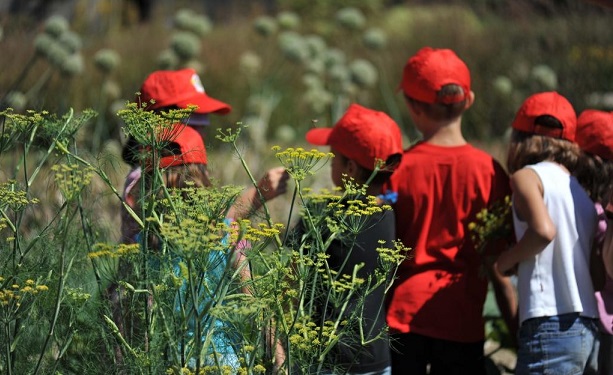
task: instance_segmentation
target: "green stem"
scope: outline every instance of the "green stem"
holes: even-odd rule
[[[37,374],[42,363],[46,349],[53,334],[56,326],[62,304],[63,292],[68,271],[70,264],[65,270],[66,264],[66,241],[63,241],[60,252],[60,263],[58,279],[58,289],[54,306],[54,312],[51,324],[48,332],[35,368],[33,373]],[[65,236],[64,239],[67,235],[70,220],[63,220],[62,231]]]
[[[0,212],[2,215],[6,220],[7,226],[8,224],[12,232],[16,235],[17,235],[17,230],[16,228],[10,219],[6,214],[4,210],[0,210]]]
[[[300,189],[300,182],[296,180],[296,184],[292,195],[291,205],[290,203],[290,209],[286,226],[286,232],[282,244],[286,243],[290,232],[289,227],[290,229],[290,223],[292,216],[294,206],[298,192]]]
[[[84,236],[86,242],[87,252],[91,252],[93,247],[92,242],[93,234],[91,230],[92,227],[90,223],[89,218],[85,215],[82,204],[82,198],[79,193],[78,198],[78,203],[81,225]],[[95,263],[93,259],[90,259],[96,282],[100,295],[105,295],[102,287],[102,281],[98,271]]]
[[[11,344],[13,343],[12,336],[10,330],[10,321],[8,320],[4,322],[4,327],[6,339],[5,348],[7,374],[12,375],[13,373],[13,365],[12,361]]]
[[[127,351],[129,353],[135,358],[138,358],[138,354],[136,352],[129,344],[121,334],[119,329],[113,320],[106,315],[103,315],[104,318],[106,322],[111,328],[111,330],[122,345]]]
[[[256,190],[262,206],[265,213],[265,218],[269,226],[273,228],[273,224],[269,210],[264,197],[258,186],[257,182],[254,177],[246,163],[245,159],[244,159],[239,150],[235,139],[231,143],[233,148],[239,159],[243,168],[247,174],[252,184]],[[281,247],[283,243],[277,234],[275,236],[275,240],[278,247]]]
[[[56,137],[48,148],[45,154],[38,164],[38,165],[28,180],[27,185],[28,188],[32,186],[34,180],[37,176],[41,169],[44,164],[55,148],[57,144],[61,144],[61,142],[58,142]],[[58,136],[62,134],[72,119],[74,112],[72,108],[69,111],[69,115],[63,126],[58,134]],[[31,135],[30,144],[32,143],[34,135],[36,132],[35,128]],[[27,155],[27,149],[26,152]]]

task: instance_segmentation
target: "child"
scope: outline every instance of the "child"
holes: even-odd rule
[[[163,170],[164,187],[170,190],[186,188],[191,184],[198,188],[205,188],[211,186],[207,169],[207,157],[205,147],[202,139],[195,129],[178,123],[173,129],[164,133],[163,137],[169,138],[170,143],[165,147],[160,156],[159,163],[159,168]],[[207,318],[202,319],[202,333],[212,329],[215,333],[211,339],[214,349],[202,357],[207,358],[214,354],[215,360],[209,364],[227,365],[237,369],[239,363],[233,347],[234,341],[230,331],[230,327],[226,327],[224,322],[218,319]],[[222,282],[223,275],[227,262],[234,257],[218,252],[208,252],[209,258],[207,263],[214,266],[206,270],[204,285],[217,285]],[[200,309],[215,300],[209,288],[202,288],[198,295],[198,306],[193,308],[201,315]],[[153,177],[152,166],[148,166],[138,182],[150,185]],[[181,290],[181,301],[192,301],[191,296],[187,296],[185,280]],[[194,323],[192,318],[188,323],[187,336],[190,337],[194,335]],[[137,187],[130,192],[134,202],[139,202],[138,191],[141,190]],[[177,275],[181,274],[179,267],[180,259],[176,258],[173,261]],[[191,349],[188,342],[183,349],[187,354]],[[191,367],[193,368],[196,360],[192,359]],[[188,317],[191,310],[187,309]],[[135,237],[134,242],[140,242]]]
[[[518,356],[516,374],[571,373],[596,374],[598,345],[597,308],[589,272],[589,259],[597,221],[594,204],[572,173],[575,169],[580,152],[575,140],[577,118],[573,108],[566,98],[555,92],[542,92],[528,97],[518,111],[512,125],[513,130],[508,156],[508,170],[512,174],[511,183],[513,191],[512,206],[517,243],[512,249],[500,255],[497,264],[500,272],[506,273],[518,266],[519,319],[520,323]]]
[[[180,138],[184,140],[201,144],[204,153],[203,131],[205,125],[209,124],[208,114],[212,113],[219,114],[228,114],[232,107],[207,95],[197,74],[192,68],[175,71],[156,71],[148,76],[141,87],[139,102],[144,109],[158,112],[187,108],[192,105],[197,107],[189,117],[177,123],[177,127],[186,128],[181,133],[197,139]],[[247,189],[238,197],[227,213],[228,221],[240,220],[254,212],[266,201],[286,192],[289,176],[283,168],[272,168],[259,180],[257,188],[253,186]],[[142,177],[143,151],[143,147],[130,137],[123,149],[122,157],[130,165],[131,170],[126,178],[123,195],[124,200],[135,212],[138,204],[138,187]],[[206,168],[206,152],[204,162],[192,163],[183,168],[186,174],[182,177],[170,180],[180,182],[185,178],[197,181],[198,186],[208,186],[208,172]],[[125,333],[120,305],[123,293],[120,287],[114,281],[107,289],[107,295],[111,303],[113,319],[117,324],[121,333]],[[122,205],[121,215],[122,223],[122,243],[136,243],[141,228]],[[131,264],[121,260],[119,264],[119,278],[129,276]],[[120,362],[123,356],[120,351],[116,349],[116,357]]]
[[[578,118],[576,140],[583,152],[578,174],[578,179],[586,188],[595,204],[599,219],[598,230],[596,234],[592,254],[592,273],[599,312],[601,327],[599,358],[598,366],[600,374],[613,374],[613,259],[604,256],[611,254],[611,234],[613,234],[613,225],[607,225],[607,215],[611,215],[613,206],[609,206],[607,214],[605,210],[613,197],[613,113],[589,109],[582,112]],[[607,237],[609,241],[605,247],[604,243]]]
[[[331,167],[331,177],[334,184],[342,188],[345,180],[350,178],[361,185],[369,181],[366,193],[370,195],[377,195],[401,158],[402,150],[401,132],[397,124],[386,114],[363,107],[357,104],[352,104],[332,128],[321,128],[311,129],[306,135],[306,140],[313,145],[329,145],[334,156]],[[395,239],[394,226],[394,218],[391,211],[385,211],[370,217],[362,232],[358,234],[351,246],[346,244],[342,239],[336,239],[326,251],[331,256],[328,260],[329,266],[337,272],[352,274],[355,265],[363,263],[364,267],[358,272],[358,276],[365,279],[374,273],[378,263],[378,254],[376,249],[381,246],[380,239],[390,246]],[[337,345],[333,354],[333,363],[340,367],[327,370],[346,374],[391,374],[390,364],[389,342],[386,337],[356,348],[344,337]],[[385,330],[385,314],[382,308],[384,297],[384,284],[368,295],[364,304],[362,324],[367,340]],[[385,167],[371,179],[377,159],[385,162]],[[321,306],[321,315],[336,314],[331,307]],[[350,337],[359,337],[358,326]],[[360,296],[353,296],[354,304]]]
[[[216,114],[225,115],[231,111],[231,106],[207,95],[200,79],[195,70],[190,68],[175,71],[167,70],[156,71],[147,76],[140,89],[140,94],[136,101],[142,109],[159,112],[174,109],[186,109],[191,105],[197,107],[185,122],[189,125],[195,127],[203,138],[204,136],[204,126],[209,124],[209,114]],[[130,207],[134,204],[129,197],[130,192],[141,177],[141,161],[139,156],[141,147],[134,137],[129,137],[122,151],[122,158],[131,167],[124,184],[124,198]],[[124,209],[122,211],[122,242],[129,243],[134,234],[140,230]]]
[[[227,104],[208,95],[205,91],[200,79],[195,70],[190,68],[175,71],[163,70],[153,72],[146,78],[141,87],[138,101],[144,109],[154,111],[166,111],[174,109],[185,109],[192,105],[197,107],[189,117],[181,122],[197,130],[200,136],[204,138],[204,129],[209,123],[209,114],[225,115],[231,111],[231,107]],[[140,146],[136,140],[130,137],[127,141],[122,153],[123,160],[131,166],[124,185],[124,198],[130,207],[133,203],[128,195],[141,176],[141,169],[139,157]],[[266,195],[265,200],[284,193],[287,185],[288,175],[283,168],[271,168],[260,180],[258,186],[260,192]],[[249,187],[237,200],[228,214],[230,218],[238,220],[247,216],[263,205],[256,187]],[[126,212],[122,209],[122,241],[129,243],[134,234],[140,230],[136,224]]]
[[[201,275],[196,275],[190,280],[194,285],[187,286],[187,279],[181,265],[183,261],[180,256],[171,254],[175,275],[184,278],[176,302],[176,310],[179,320],[178,328],[182,327],[180,320],[184,316],[189,317],[184,335],[179,344],[180,355],[185,355],[186,365],[192,369],[196,367],[196,358],[189,356],[196,347],[196,342],[199,336],[203,342],[207,342],[209,350],[199,355],[202,361],[199,366],[207,365],[220,367],[227,366],[236,370],[240,365],[235,346],[239,344],[230,326],[224,321],[209,315],[203,315],[203,310],[215,305],[217,299],[215,293],[217,286],[225,281],[228,264],[241,271],[241,279],[246,280],[249,276],[249,269],[243,264],[244,256],[239,252],[229,254],[219,251],[202,252],[209,259],[199,259],[206,271]],[[161,171],[165,189],[169,191],[187,188],[206,188],[211,186],[208,174],[206,150],[202,139],[196,130],[183,124],[177,124],[159,136],[169,142],[160,153],[158,167]],[[145,184],[145,190],[155,195],[156,191],[150,191],[153,184],[155,171],[150,154],[145,169],[135,188],[131,190],[130,197],[138,206],[142,200],[139,196],[140,184]],[[147,243],[155,250],[159,247],[158,240],[154,235]],[[266,199],[271,199],[280,193],[278,189],[265,193]],[[131,242],[142,243],[139,232]],[[231,250],[234,247],[227,243],[227,249]],[[196,323],[195,316],[200,317],[200,321]],[[201,331],[198,337],[196,326]],[[156,255],[150,261],[155,262]]]
[[[494,272],[488,249],[486,254],[480,254],[475,248],[468,226],[480,211],[502,201],[510,192],[507,175],[501,165],[486,153],[472,146],[464,139],[461,128],[462,115],[475,102],[468,67],[452,50],[424,47],[407,61],[400,86],[403,92],[411,119],[422,136],[422,140],[404,152],[401,164],[390,180],[390,188],[398,194],[398,200],[394,207],[397,235],[407,247],[413,248],[414,257],[402,263],[388,303],[387,321],[392,333],[392,366],[394,374],[426,374],[429,364],[431,374],[485,374],[483,309],[489,280],[481,273],[484,262],[490,274],[500,309],[512,331],[514,326],[515,306],[514,288],[508,279]],[[490,249],[502,248],[507,244],[491,244]]]

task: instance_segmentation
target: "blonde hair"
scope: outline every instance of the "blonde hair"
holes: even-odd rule
[[[581,152],[578,145],[567,140],[513,130],[511,137],[507,159],[507,167],[509,173],[513,173],[527,165],[531,165],[544,161],[552,161],[565,166],[572,174],[576,169]]]
[[[466,98],[468,98],[469,93],[466,93],[462,87],[456,84],[449,84],[442,87],[437,93],[436,103],[432,104],[419,101],[410,97],[405,94],[406,100],[411,104],[420,108],[428,117],[436,121],[443,121],[452,120],[462,115],[466,107],[466,99],[455,103],[445,104],[445,98],[452,98],[464,96]]]

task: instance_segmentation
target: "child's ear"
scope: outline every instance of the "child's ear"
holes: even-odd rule
[[[348,176],[354,178],[355,180],[358,176],[358,173],[360,169],[359,165],[357,164],[355,160],[351,159],[347,159],[347,162],[345,168],[345,172]]]
[[[411,111],[417,115],[421,114],[421,108],[418,103],[412,100],[406,100],[406,103],[410,111]]]
[[[475,95],[473,91],[471,90],[466,100],[465,105],[465,110],[466,110],[472,106],[474,102],[475,98]]]

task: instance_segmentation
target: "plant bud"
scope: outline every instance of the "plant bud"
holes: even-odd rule
[[[27,99],[25,95],[21,92],[16,91],[12,91],[7,94],[5,99],[7,107],[12,108],[18,112],[24,110],[27,104]]]
[[[94,56],[94,62],[95,66],[103,72],[107,74],[113,72],[120,62],[120,58],[119,54],[115,51],[111,49],[100,49]]]
[[[256,19],[254,23],[254,27],[257,33],[265,37],[269,36],[275,33],[278,29],[278,25],[275,19],[269,16],[261,16]]]
[[[57,38],[69,29],[69,25],[67,20],[63,16],[56,15],[49,17],[46,22],[44,28],[44,32],[55,38]]]
[[[364,33],[363,38],[363,42],[366,47],[375,50],[381,50],[386,46],[387,42],[387,37],[384,31],[378,28],[370,28]]]
[[[164,70],[170,70],[175,69],[178,65],[179,59],[176,53],[172,50],[166,49],[159,54],[157,58],[157,65],[159,69]]]
[[[260,72],[262,63],[261,59],[259,55],[252,51],[246,51],[241,55],[240,60],[240,68],[243,73],[248,76],[252,76],[256,75]]]
[[[366,23],[366,19],[362,11],[356,8],[352,7],[348,7],[342,9],[337,12],[336,16],[336,20],[341,26],[350,30],[355,30],[362,29]]]
[[[69,30],[60,35],[58,41],[66,48],[69,53],[74,53],[78,51],[82,48],[82,41],[80,36],[76,33]]]
[[[378,74],[377,70],[372,63],[366,60],[362,59],[357,59],[351,63],[349,67],[351,74],[351,79],[354,83],[363,88],[368,88],[372,87],[377,83],[378,79]]]
[[[299,15],[293,12],[286,11],[278,13],[277,20],[280,27],[285,30],[293,30],[297,29],[300,25],[301,21]]]
[[[187,60],[199,54],[200,52],[200,41],[198,37],[192,33],[183,31],[184,32],[177,32],[173,37],[171,43],[171,47],[172,49],[180,59]]]
[[[68,56],[64,60],[60,66],[60,70],[64,76],[73,76],[78,75],[82,73],[84,69],[84,63],[83,58],[81,54],[73,54]]]

